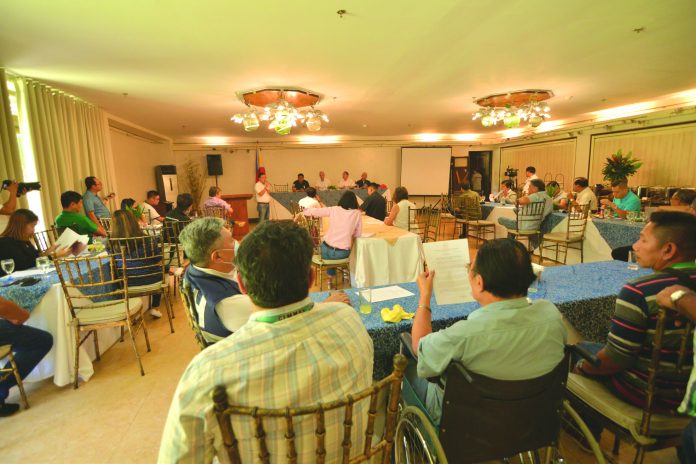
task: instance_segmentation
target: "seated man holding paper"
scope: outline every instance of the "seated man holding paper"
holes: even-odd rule
[[[527,301],[527,289],[535,278],[528,252],[522,244],[511,239],[499,239],[486,242],[478,251],[468,276],[473,297],[482,307],[470,314],[467,320],[459,321],[445,329],[432,333],[430,303],[435,275],[434,269],[424,273],[418,277],[419,303],[412,328],[412,350],[417,356],[416,370],[411,363],[405,375],[433,418],[438,423],[442,410],[443,389],[438,385],[429,383],[424,378],[439,376],[445,372],[451,361],[458,361],[471,371],[494,379],[505,380],[523,380],[539,377],[553,370],[564,356],[566,330],[560,313],[553,303],[545,300]]]
[[[91,239],[93,235],[106,236],[106,232],[102,226],[91,221],[88,217],[81,213],[83,209],[83,202],[82,197],[78,192],[72,191],[66,191],[61,194],[61,204],[64,210],[55,218],[55,227],[60,230],[61,229],[69,228],[78,234],[83,235],[88,235]]]

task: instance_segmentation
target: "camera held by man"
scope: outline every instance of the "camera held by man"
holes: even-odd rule
[[[39,181],[33,182],[17,182],[10,180],[4,180],[0,186],[0,190],[10,190],[10,188],[13,184],[17,184],[16,192],[16,196],[18,197],[28,192],[42,189]]]

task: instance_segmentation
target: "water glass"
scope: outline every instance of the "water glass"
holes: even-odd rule
[[[542,273],[541,270],[539,273],[535,275],[535,278],[528,290],[529,293],[535,293],[539,291],[541,283],[541,279]]]
[[[45,256],[41,256],[36,259],[36,267],[40,270],[41,270],[44,276],[46,276],[51,265],[51,262],[49,258]]]
[[[638,215],[635,211],[629,211],[627,214],[627,220],[632,223],[635,222]]]
[[[360,312],[364,314],[369,314],[372,312],[371,289],[367,288],[366,289],[362,289],[358,291],[359,303]]]
[[[5,259],[1,261],[0,262],[0,266],[5,273],[9,276],[14,272],[15,267],[15,263],[13,259]]]
[[[630,270],[638,270],[639,268],[639,264],[638,264],[636,255],[634,251],[629,251],[628,256],[628,263],[627,268]]]

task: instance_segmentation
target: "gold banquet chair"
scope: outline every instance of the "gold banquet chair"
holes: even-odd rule
[[[300,225],[307,230],[314,246],[314,252],[312,258],[312,266],[316,269],[316,273],[320,289],[318,290],[323,291],[324,278],[325,272],[330,269],[336,269],[341,275],[342,283],[345,283],[346,275],[349,275],[349,269],[350,257],[334,260],[326,259],[321,256],[321,246],[322,238],[321,236],[322,218],[316,218],[310,217],[300,214],[297,220]],[[330,289],[337,287],[337,277],[334,277],[334,282],[331,282],[327,273],[328,285]]]
[[[49,247],[53,246],[58,238],[58,234],[55,227],[50,227],[44,231],[34,232],[34,241],[39,251],[42,252],[46,251]]]
[[[289,184],[272,184],[272,191],[275,192],[290,192]]]
[[[179,282],[183,275],[184,269],[188,262],[184,255],[183,247],[179,241],[179,236],[181,232],[192,221],[181,221],[165,220],[162,229],[162,235],[164,242],[165,268],[168,268],[169,275],[173,277],[174,295],[178,290]]]
[[[545,233],[543,237],[543,246],[540,246],[540,262],[544,260],[542,255],[544,250],[555,250],[555,262],[559,262],[559,250],[563,256],[562,264],[566,264],[568,249],[576,249],[580,251],[581,263],[584,263],[584,252],[583,248],[590,205],[585,205],[578,205],[570,209],[568,213],[567,226],[565,232],[557,232]]]
[[[127,330],[131,340],[140,369],[141,375],[145,375],[135,338],[138,331],[142,328],[148,352],[151,351],[150,343],[143,313],[141,299],[130,299],[126,280],[123,276],[125,272],[125,260],[121,254],[122,268],[117,270],[113,255],[65,259],[56,259],[56,270],[72,317],[69,325],[73,327],[75,340],[74,364],[73,368],[74,388],[78,389],[79,348],[91,334],[93,338],[97,362],[100,358],[97,330],[105,328],[116,327]],[[85,338],[80,339],[81,332],[86,332]]]
[[[341,448],[338,453],[344,463],[379,462],[383,464],[390,463],[394,440],[403,373],[407,363],[403,355],[395,354],[393,373],[362,391],[349,395],[343,399],[303,407],[271,409],[230,405],[225,386],[220,384],[214,388],[212,395],[214,406],[213,410],[220,428],[224,449],[218,451],[225,453],[230,463],[241,464],[240,439],[247,438],[237,435],[231,419],[235,417],[235,422],[245,420],[253,423],[254,437],[258,455],[254,461],[266,464],[272,462],[298,463],[297,446],[295,438],[295,421],[314,416],[315,425],[316,463],[324,463],[327,455],[325,419],[328,414],[338,414],[343,411],[342,430],[336,430],[335,442],[340,444]],[[364,443],[358,454],[351,457],[353,446],[351,435],[356,404],[370,399],[365,431],[357,434],[364,436]],[[382,439],[373,444],[377,414],[378,398],[382,390],[389,393],[385,428]],[[271,456],[268,439],[285,439],[285,449],[284,456]],[[265,423],[271,423],[273,432],[266,434]],[[337,462],[338,456],[330,461]]]
[[[544,207],[545,203],[543,202],[534,202],[524,205],[516,204],[516,229],[507,229],[507,234],[511,235],[516,239],[520,241],[526,238],[528,251],[532,253],[530,237],[537,236],[539,240],[539,246],[543,247],[543,236],[541,230],[541,223],[543,219]],[[524,222],[535,222],[539,224],[538,228],[526,230],[520,227]]]
[[[185,279],[181,279],[181,297],[183,301],[188,323],[194,333],[195,339],[201,350],[203,350],[221,339],[203,331],[198,322],[198,317],[195,306],[195,298],[192,289],[189,284]]]
[[[665,378],[687,372],[691,368],[685,363],[691,360],[693,329],[693,322],[685,322],[681,329],[679,347],[663,345],[667,317],[673,317],[669,311],[659,307],[653,341],[652,355],[648,370],[646,404],[641,408],[625,402],[612,393],[607,386],[597,380],[572,373],[568,375],[565,409],[576,416],[578,411],[582,416],[589,417],[613,433],[618,440],[625,441],[637,448],[633,463],[638,464],[643,462],[646,452],[679,446],[681,442],[681,432],[690,423],[691,417],[657,413],[653,409],[655,398],[661,391],[656,384],[658,376]],[[598,462],[605,462],[595,438],[590,434],[585,434]],[[677,352],[676,363],[661,359],[664,351]],[[669,390],[671,396],[682,398],[687,391],[683,388]],[[615,452],[618,452],[618,441],[615,445]]]
[[[126,238],[108,238],[107,247],[110,254],[117,255],[116,257],[122,253],[125,258],[123,270],[117,267],[117,273],[128,281],[128,294],[130,298],[149,297],[157,294],[161,295],[161,299],[164,300],[171,333],[175,332],[172,320],[174,318],[173,307],[169,297],[167,273],[165,269],[164,256],[164,241],[161,234]],[[150,284],[140,285],[131,284],[131,280],[158,277],[156,282]]]
[[[426,241],[425,240],[426,232],[428,226],[429,218],[429,212],[428,207],[414,208],[408,208],[409,217],[408,230],[420,236],[422,242]]]
[[[112,219],[110,218],[101,217],[99,220],[107,235],[108,236],[110,235]]]
[[[425,232],[423,243],[437,241],[439,237],[440,228],[440,224],[442,216],[441,210],[434,208],[428,208],[426,213],[428,218],[426,223]]]
[[[18,370],[13,353],[12,345],[9,344],[5,345],[0,345],[0,361],[8,357],[9,367],[2,367],[0,363],[0,381],[3,381],[11,375],[14,375],[25,409],[29,408],[28,400],[24,388],[23,383]]]
[[[488,241],[488,234],[492,234],[495,239],[495,223],[492,221],[483,220],[480,203],[471,198],[465,198],[460,206],[461,214],[462,217],[456,219],[455,236],[458,229],[460,232],[462,227],[467,226],[467,235],[476,238],[476,246],[478,247],[481,241]]]
[[[220,218],[226,221],[227,217],[227,209],[223,207],[218,206],[214,206],[210,207],[203,207],[203,217],[213,217]]]

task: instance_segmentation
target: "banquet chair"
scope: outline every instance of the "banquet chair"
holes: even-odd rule
[[[339,455],[344,463],[356,463],[367,462],[389,464],[391,460],[403,375],[407,360],[403,355],[395,354],[392,373],[364,390],[348,395],[344,398],[308,406],[289,407],[274,409],[246,406],[230,405],[225,385],[217,385],[212,392],[213,411],[221,432],[223,447],[220,451],[225,453],[228,461],[235,464],[242,464],[241,455],[259,452],[254,461],[263,463],[280,462],[298,463],[295,427],[297,421],[314,419],[315,432],[311,442],[316,443],[316,462],[324,463],[327,455],[326,443],[327,439],[326,420],[327,415],[340,414],[344,418],[334,432],[337,436],[329,437],[332,442],[340,443],[340,448],[329,455],[338,454],[330,462],[338,462]],[[356,409],[364,409],[367,404],[366,430],[358,432],[364,439],[364,444],[357,454],[351,453],[353,446],[351,435]],[[379,397],[382,392],[388,394],[385,428],[380,440],[375,443],[375,425],[378,412]],[[285,450],[272,457],[270,452],[276,448],[275,444]],[[253,430],[253,437],[241,435],[240,430]],[[241,446],[250,446],[254,449],[245,451]],[[301,449],[312,444],[301,443]],[[276,442],[284,441],[285,446]]]
[[[44,231],[34,232],[34,241],[39,251],[42,252],[46,251],[49,247],[53,246],[58,238],[58,234],[55,227],[52,226]]]
[[[560,263],[559,258],[559,247],[563,257],[562,264],[566,264],[567,259],[568,249],[576,249],[580,251],[581,263],[584,263],[584,252],[583,248],[590,204],[573,206],[568,213],[566,230],[563,232],[557,232],[545,233],[543,237],[543,243],[540,247],[540,262],[543,262],[543,250],[555,250],[555,262]]]
[[[392,200],[388,200],[386,204],[386,211],[387,215],[389,215],[393,206],[393,202]]]
[[[409,217],[408,230],[420,236],[421,241],[425,241],[425,236],[429,218],[429,215],[427,207],[415,208],[409,208]]]
[[[454,213],[455,210],[454,205],[449,196],[441,192],[439,203],[441,212],[441,226],[446,230],[448,225],[451,225],[453,230],[456,229],[456,217]],[[443,233],[444,236],[444,230]]]
[[[198,322],[198,315],[195,306],[195,300],[192,288],[185,279],[181,279],[181,296],[189,325],[193,331],[197,343],[202,351],[203,350],[223,338],[204,332],[201,328]]]
[[[111,228],[112,218],[110,218],[100,217],[99,220],[107,235],[108,237],[110,234]]]
[[[149,338],[143,312],[141,299],[130,299],[127,280],[123,276],[125,272],[125,256],[120,252],[121,268],[117,270],[115,255],[101,255],[92,257],[56,259],[56,269],[71,315],[70,325],[74,330],[74,363],[73,367],[74,389],[78,388],[79,351],[81,346],[92,334],[97,362],[100,358],[97,330],[105,328],[119,327],[129,334],[140,370],[141,376],[145,374],[135,338],[138,331],[142,328],[146,342],[147,352],[151,351]],[[86,332],[85,338],[80,339],[81,332]]]
[[[425,231],[425,237],[422,243],[437,241],[439,236],[440,223],[441,219],[441,210],[434,208],[429,208],[427,213],[428,217],[427,224]]]
[[[532,247],[530,238],[536,236],[539,241],[539,246],[543,248],[543,235],[541,231],[541,223],[543,219],[544,208],[545,202],[533,202],[525,205],[521,205],[517,201],[516,208],[516,228],[512,229],[506,228],[508,235],[512,235],[516,240],[527,240],[527,248],[530,254],[534,251]],[[520,227],[524,223],[536,223],[539,225],[532,229],[524,229]]]
[[[441,384],[445,378],[441,417],[439,423],[433,419],[408,379],[404,377],[402,389],[402,409],[395,433],[395,462],[446,462],[462,464],[504,460],[516,456],[528,455],[532,463],[541,463],[539,450],[545,449],[545,462],[557,462],[560,430],[562,403],[569,366],[570,356],[569,350],[552,371],[539,377],[525,380],[497,380],[469,371],[458,361],[451,362],[443,376],[427,379],[431,382]],[[417,362],[411,347],[411,334],[401,333],[401,351],[412,363]]]
[[[693,323],[685,320],[680,328],[681,332],[679,346],[664,346],[663,341],[668,319],[675,317],[672,312],[659,307],[653,340],[652,355],[648,370],[648,376],[645,380],[647,394],[643,408],[628,403],[619,398],[603,383],[595,379],[572,373],[569,374],[566,392],[568,409],[579,412],[582,416],[588,417],[613,433],[617,438],[630,444],[637,449],[633,462],[639,464],[643,462],[646,452],[678,446],[681,444],[681,434],[692,418],[665,412],[656,412],[654,408],[656,396],[666,392],[675,397],[682,398],[686,392],[686,388],[673,388],[668,391],[657,387],[657,378],[669,379],[687,372],[691,369]],[[601,452],[594,437],[586,434],[586,438],[593,449],[596,457],[599,461]],[[661,359],[665,352],[675,355],[674,360]],[[583,357],[593,363],[597,360],[590,354],[583,354]],[[613,452],[618,453],[618,440]]]
[[[345,283],[346,276],[349,276],[349,269],[350,257],[335,260],[325,259],[321,256],[321,249],[322,235],[321,231],[322,225],[322,218],[318,217],[316,218],[303,215],[299,215],[297,220],[300,225],[308,231],[314,247],[314,252],[312,258],[312,266],[315,268],[319,286],[319,291],[323,291],[325,270],[334,269],[341,275],[342,283]],[[337,288],[337,277],[331,278],[326,273],[326,278],[328,282],[329,289]]]
[[[289,204],[290,206],[290,212],[293,217],[303,210],[302,209],[296,201],[292,200],[291,200]]]
[[[208,207],[203,207],[203,217],[213,217],[220,218],[226,221],[227,219],[227,211],[224,207],[216,206],[212,206]]]
[[[13,353],[12,346],[8,344],[6,345],[0,345],[0,361],[7,358],[9,362],[9,367],[3,367],[0,363],[0,382],[12,375],[14,375],[25,409],[30,408],[24,388],[23,383],[18,370]]]
[[[288,192],[290,191],[289,184],[272,184],[273,190],[275,192]]]
[[[165,268],[168,270],[168,274],[173,277],[174,296],[178,290],[180,280],[188,261],[185,257],[185,253],[179,241],[179,236],[184,227],[191,223],[191,221],[181,221],[165,220],[162,229],[162,234],[164,241]]]
[[[467,227],[467,236],[475,236],[477,249],[481,241],[487,241],[490,233],[495,239],[495,223],[492,221],[483,220],[480,203],[471,198],[465,198],[460,205],[460,211],[459,216],[456,220],[454,229],[453,238],[457,238],[456,232],[459,231],[461,236],[461,229]]]
[[[110,254],[116,255],[116,260],[120,259],[121,253],[125,258],[124,268],[117,267],[117,275],[125,278],[128,284],[128,294],[129,298],[149,297],[159,294],[162,300],[164,300],[171,333],[175,332],[172,320],[174,316],[172,304],[169,297],[167,275],[164,260],[164,253],[165,245],[161,235],[147,235],[138,237],[120,238],[110,237],[107,242],[107,249]],[[134,280],[158,278],[156,282],[147,284],[135,285]]]

